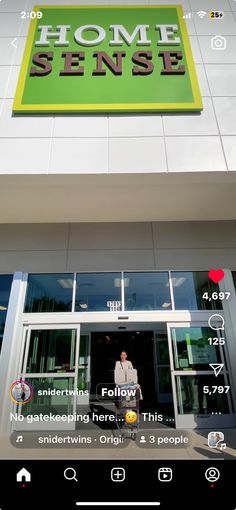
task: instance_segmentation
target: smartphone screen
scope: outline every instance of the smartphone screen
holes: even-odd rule
[[[175,3],[164,0],[109,1],[49,0],[0,0],[0,420],[1,510],[44,508],[158,508],[165,510],[197,508],[235,510],[236,433],[236,121],[236,0],[181,0]]]

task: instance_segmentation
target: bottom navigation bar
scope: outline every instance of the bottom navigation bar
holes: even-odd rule
[[[54,508],[58,510],[70,510],[92,508],[120,508],[124,509],[135,508],[157,508],[161,510],[171,510],[178,507],[181,501],[181,510],[210,508],[214,510],[236,510],[235,474],[236,470],[236,463],[235,459],[219,460],[216,455],[209,460],[166,460],[162,459],[150,460],[128,460],[117,458],[106,460],[32,460],[20,459],[0,461],[1,479],[0,510],[9,510],[16,508],[27,510],[34,508]]]

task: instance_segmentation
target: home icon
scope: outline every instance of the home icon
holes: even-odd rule
[[[24,468],[23,468],[17,473],[16,478],[17,482],[30,482],[31,480],[31,474]]]

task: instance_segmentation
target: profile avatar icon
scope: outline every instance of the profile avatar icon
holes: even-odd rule
[[[10,390],[10,396],[14,403],[19,404],[25,404],[29,402],[32,399],[33,395],[33,388],[29,382],[22,380],[17,380],[11,385]]]

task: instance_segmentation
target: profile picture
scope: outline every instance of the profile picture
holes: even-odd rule
[[[10,395],[13,401],[17,404],[25,404],[29,402],[32,398],[33,394],[33,389],[31,385],[26,381],[22,380],[18,380],[13,383],[10,388]]]

